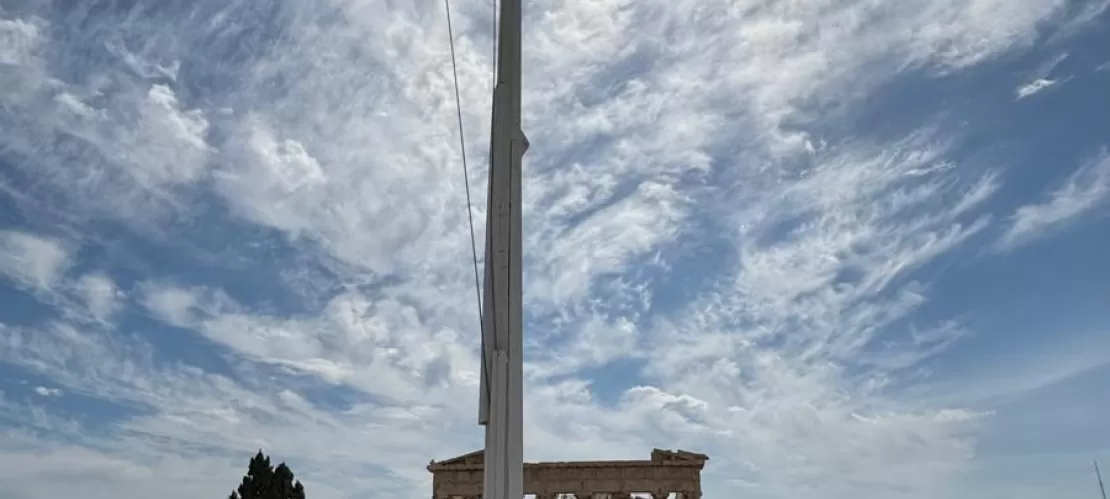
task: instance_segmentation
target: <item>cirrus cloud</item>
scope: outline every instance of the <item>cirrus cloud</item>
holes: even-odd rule
[[[949,95],[906,96],[904,88],[959,88],[977,97],[998,92],[963,81],[994,83],[999,65],[1069,40],[1104,20],[1105,3],[912,1],[895,5],[849,0],[790,2],[538,1],[526,7],[524,123],[533,145],[525,159],[526,453],[529,460],[639,458],[653,446],[708,452],[706,495],[881,497],[991,497],[990,484],[961,489],[961,477],[978,465],[977,437],[992,424],[992,408],[961,397],[914,398],[914,389],[931,382],[930,368],[965,356],[991,362],[974,344],[980,330],[941,305],[958,267],[988,268],[975,250],[999,230],[1006,249],[1050,234],[1096,210],[1101,159],[1082,166],[1054,192],[1016,188],[1018,154],[989,156],[991,127],[972,120]],[[4,385],[3,485],[21,498],[74,493],[106,498],[170,483],[180,497],[227,493],[247,455],[259,447],[292,465],[315,497],[421,496],[430,484],[425,462],[471,451],[482,442],[475,421],[478,340],[467,218],[485,219],[483,188],[468,208],[459,166],[450,61],[441,4],[368,1],[199,5],[186,12],[164,5],[84,7],[65,14],[34,3],[0,11],[0,122],[0,198],[6,211],[0,268],[9,279],[0,293],[28,306],[0,316],[0,361],[54,395]],[[484,186],[492,68],[491,4],[454,3],[463,115],[472,186]],[[869,119],[887,94],[897,105]]]

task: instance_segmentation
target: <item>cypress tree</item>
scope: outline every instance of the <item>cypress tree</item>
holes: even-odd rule
[[[300,482],[295,480],[294,474],[284,462],[280,463],[276,469],[270,464],[270,459],[260,450],[250,461],[247,472],[237,490],[230,494],[229,499],[305,499],[304,487]]]

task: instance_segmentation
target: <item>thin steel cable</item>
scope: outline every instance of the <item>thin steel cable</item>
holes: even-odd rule
[[[455,47],[450,12],[449,0],[444,0],[449,38],[453,75],[459,133],[459,139],[464,176],[464,181],[471,243],[475,290],[478,313],[479,326],[484,338],[484,324],[482,318],[482,303],[477,251],[469,181],[469,174],[465,144],[464,129],[461,108],[461,100],[458,79]]]

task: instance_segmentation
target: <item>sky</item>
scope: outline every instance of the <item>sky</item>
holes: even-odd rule
[[[1056,0],[525,0],[523,31],[523,127],[532,144],[524,159],[525,460],[647,459],[653,447],[705,452],[704,497],[916,499],[1099,497],[1091,460],[1110,459],[1110,0]],[[480,449],[483,429],[477,425],[479,336],[468,211],[483,242],[495,10],[488,0],[451,0],[472,201],[467,207],[444,3],[424,0],[0,1],[0,495],[7,499],[228,496],[258,448],[291,465],[312,499],[429,497],[427,463]]]

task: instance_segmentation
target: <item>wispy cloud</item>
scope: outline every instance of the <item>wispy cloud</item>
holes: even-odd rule
[[[42,24],[39,19],[34,18],[28,19],[11,19],[5,18],[0,20],[0,39],[4,43],[0,43],[0,64],[21,66],[33,63],[38,49],[43,40],[42,31]]]
[[[1060,82],[1059,80],[1052,79],[1038,78],[1038,79],[1018,87],[1015,92],[1017,99],[1022,99],[1042,91]]]
[[[1061,85],[1071,80],[1072,76],[1058,77],[1051,77],[1056,67],[1068,58],[1068,53],[1061,53],[1045,62],[1029,74],[1029,81],[1018,86],[1015,91],[1015,100],[1020,100],[1033,95],[1054,86]]]
[[[19,214],[64,213],[39,231],[4,231],[0,271],[31,294],[54,289],[50,315],[0,325],[0,361],[51,380],[36,383],[68,395],[35,403],[101,403],[75,421],[61,412],[8,398],[2,408],[28,429],[0,448],[0,465],[15,493],[35,498],[77,493],[96,498],[165,490],[184,497],[227,493],[249,453],[262,446],[306,478],[314,498],[425,495],[428,462],[480,446],[475,417],[478,342],[465,200],[458,157],[446,29],[439,4],[358,1],[317,4],[200,4],[186,16],[163,7],[119,13],[0,13],[0,122],[9,133],[0,141],[0,193],[20,193]],[[911,370],[966,337],[968,328],[950,317],[910,320],[933,297],[927,267],[951,261],[993,221],[986,213],[1004,179],[956,150],[962,137],[929,113],[908,129],[838,135],[869,94],[914,71],[942,78],[1033,44],[1042,30],[1073,18],[1067,2],[913,1],[892,6],[851,0],[800,3],[537,1],[527,8],[525,127],[532,141],[525,178],[528,362],[526,452],[528,459],[637,458],[653,446],[708,451],[715,463],[706,490],[722,496],[757,488],[768,496],[937,497],[969,465],[978,411],[903,399],[894,388]],[[454,4],[472,186],[484,186],[491,74],[491,6],[482,1]],[[1052,197],[1074,197],[1106,174],[1087,172]],[[484,220],[484,189],[477,188],[471,212]],[[92,244],[107,240],[130,251],[118,255]],[[1014,219],[1050,219],[1031,208]]]
[[[93,317],[102,321],[108,320],[120,309],[123,304],[121,300],[124,294],[116,285],[110,277],[102,273],[82,275],[75,283],[77,292],[83,300],[86,307]]]
[[[730,435],[721,458],[740,468],[746,458],[762,465],[750,474],[781,493],[824,490],[832,484],[838,494],[897,494],[905,485],[918,492],[943,490],[943,479],[971,455],[961,435],[975,414],[940,408],[925,412],[877,395],[905,366],[914,365],[959,335],[958,328],[936,328],[925,334],[890,327],[923,302],[926,288],[910,279],[913,269],[952,250],[984,226],[984,220],[966,214],[985,197],[981,186],[961,192],[961,201],[945,204],[944,182],[907,180],[907,174],[942,160],[940,149],[916,138],[884,151],[859,148],[818,157],[810,174],[781,191],[772,190],[750,204],[752,212],[736,217],[741,266],[727,275],[721,288],[692,304],[686,312],[658,328],[656,342],[670,347],[653,350],[648,364],[654,380],[671,392],[691,394],[706,403]],[[875,354],[892,363],[873,363],[868,353],[883,341],[894,345]],[[922,443],[911,451],[890,446],[908,439]],[[920,458],[912,464],[899,458],[903,451]],[[884,438],[858,438],[860,433],[882,432]],[[932,478],[919,479],[921,469]],[[792,229],[780,228],[790,220]]]
[[[61,396],[62,392],[59,388],[52,388],[41,386],[35,387],[35,392],[42,396]]]
[[[1090,214],[1106,202],[1110,193],[1110,155],[1104,150],[1087,161],[1077,170],[1064,180],[1062,184],[1047,195],[1044,201],[1018,208],[1012,216],[1008,230],[999,238],[996,245],[999,249],[1010,250],[1029,243],[1053,231],[1062,229],[1077,221],[1083,216]]]
[[[71,262],[69,249],[60,241],[50,238],[19,231],[1,231],[0,236],[0,273],[13,280],[20,286],[39,292],[52,291]]]

